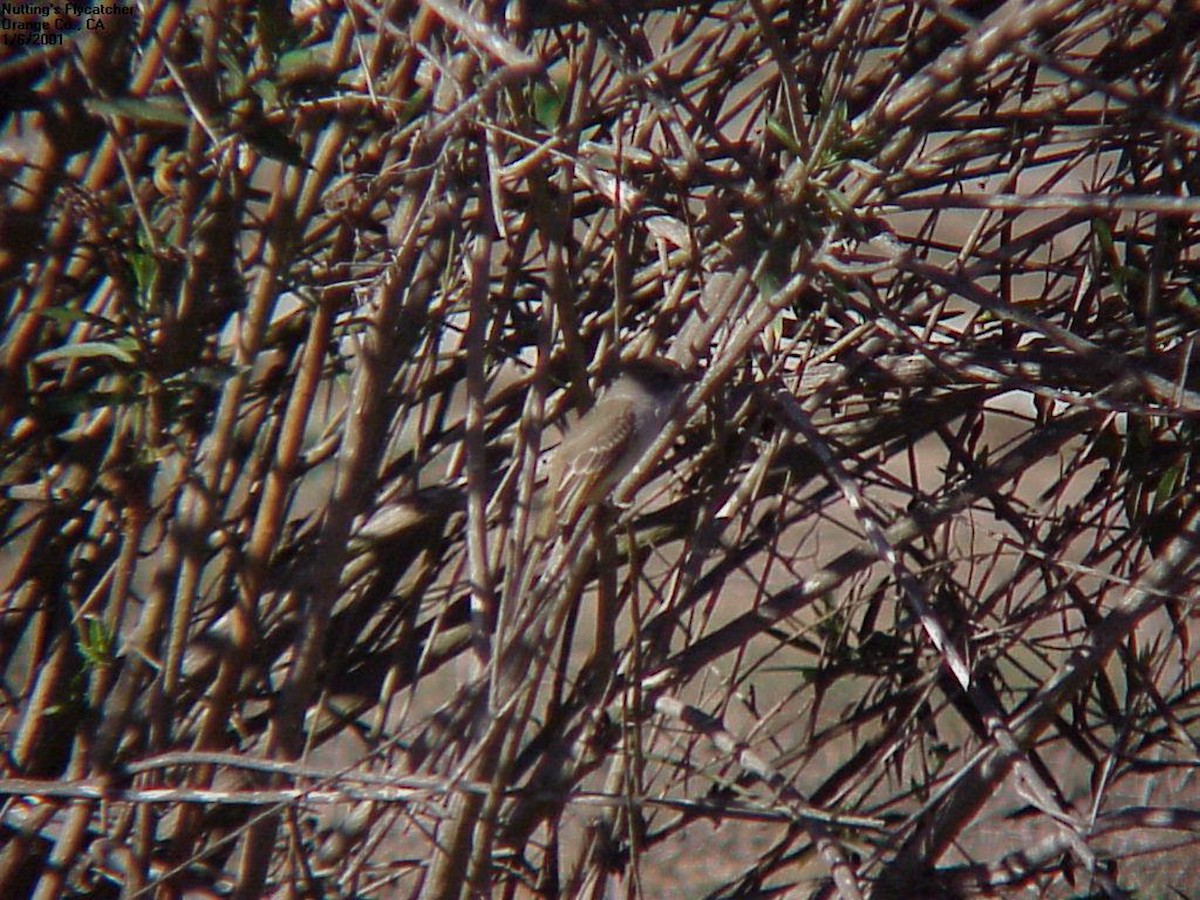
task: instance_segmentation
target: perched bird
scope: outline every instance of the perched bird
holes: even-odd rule
[[[630,472],[669,421],[675,403],[690,378],[687,372],[674,361],[659,357],[633,359],[624,364],[619,374],[592,409],[567,429],[551,460],[546,501],[538,531],[545,538],[576,522],[586,507],[602,502],[621,479]]]

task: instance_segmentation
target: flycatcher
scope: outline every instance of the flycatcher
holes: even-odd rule
[[[567,429],[551,460],[546,503],[538,530],[541,537],[549,537],[559,528],[575,523],[586,507],[602,502],[621,479],[631,471],[668,423],[675,403],[690,378],[676,362],[660,357],[649,357],[630,361],[623,365],[620,375],[602,395],[593,408]]]

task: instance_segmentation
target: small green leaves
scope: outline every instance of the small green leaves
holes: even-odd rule
[[[79,635],[77,646],[87,666],[93,668],[103,668],[111,665],[114,659],[114,636],[101,619],[88,617],[84,622]]]

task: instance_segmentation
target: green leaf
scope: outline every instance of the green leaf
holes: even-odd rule
[[[110,99],[87,98],[82,101],[85,109],[97,116],[111,116],[127,118],[139,123],[187,127],[191,119],[181,101],[165,98],[151,100],[127,97]]]
[[[138,360],[133,351],[137,349],[137,341],[132,338],[121,338],[114,341],[90,341],[47,350],[34,357],[34,362],[49,363],[69,360],[110,358],[129,365],[135,365]]]
[[[87,666],[93,668],[105,667],[111,664],[114,658],[113,649],[114,645],[113,636],[103,621],[97,618],[88,618],[80,634],[77,646]]]
[[[553,130],[558,124],[564,100],[563,94],[557,85],[549,86],[542,83],[536,83],[533,88],[533,108],[534,116],[538,123],[548,130]]]
[[[1156,487],[1152,507],[1156,509],[1166,504],[1174,494],[1180,478],[1181,472],[1179,466],[1171,466],[1161,476]]]
[[[67,307],[56,307],[38,310],[37,314],[60,325],[72,325],[87,321],[93,321],[93,314]]]
[[[767,121],[767,130],[788,149],[795,156],[802,157],[802,149],[799,143],[791,131],[779,120],[772,116],[768,116]]]
[[[142,250],[134,250],[126,256],[134,277],[136,288],[136,294],[140,307],[144,310],[149,307],[149,300],[153,283],[158,271],[158,263],[153,254]]]

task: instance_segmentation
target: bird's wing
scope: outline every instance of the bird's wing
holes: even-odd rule
[[[564,524],[574,519],[584,507],[601,499],[604,493],[623,474],[616,468],[630,442],[636,422],[632,408],[626,405],[615,409],[610,406],[603,417],[586,416],[577,425],[570,444],[560,448],[562,467],[555,494],[555,511],[559,522]]]

